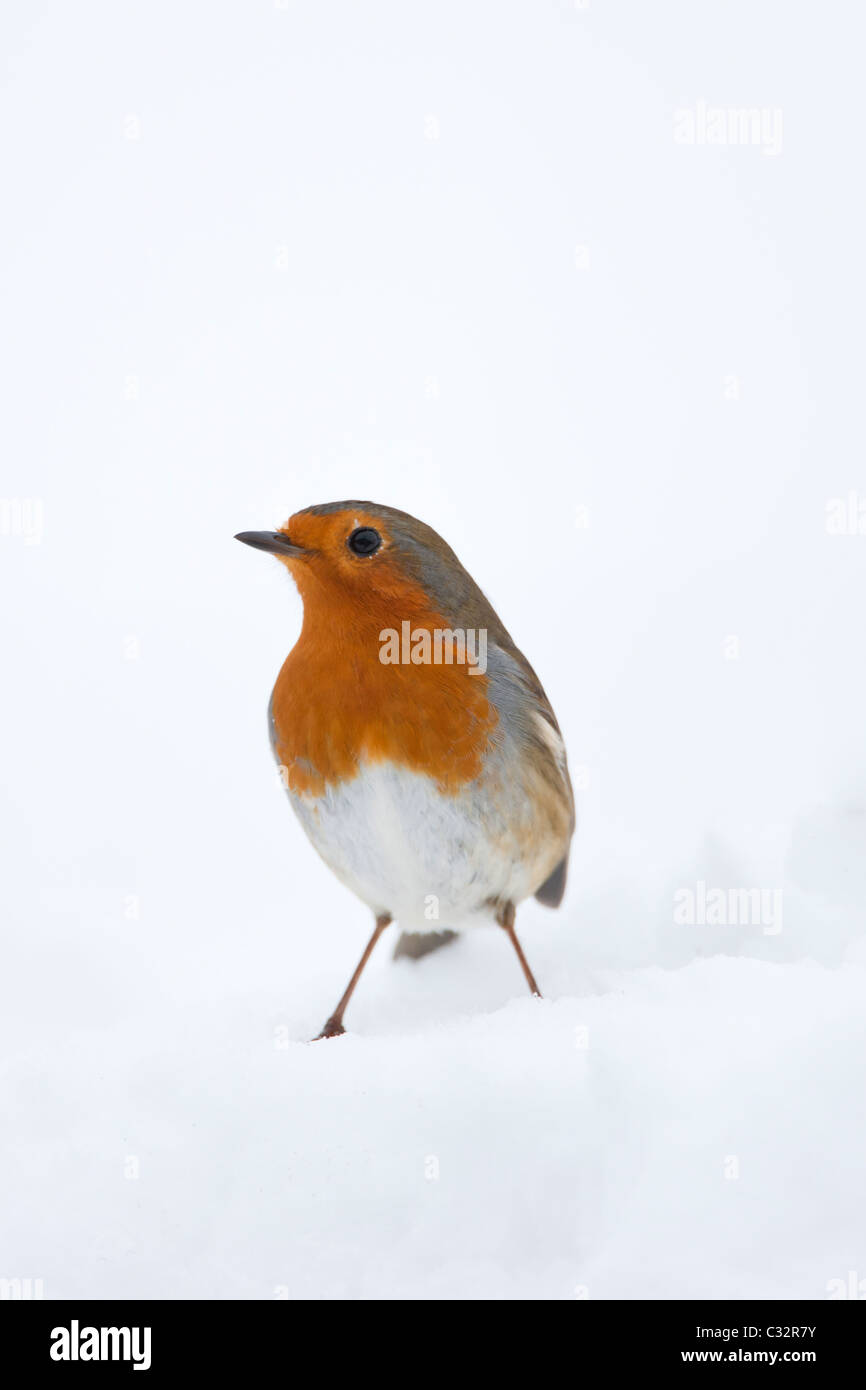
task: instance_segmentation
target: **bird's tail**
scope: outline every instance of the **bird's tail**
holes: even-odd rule
[[[454,941],[457,937],[458,933],[449,929],[422,933],[415,933],[403,932],[396,943],[392,959],[406,958],[417,960],[438,949]]]

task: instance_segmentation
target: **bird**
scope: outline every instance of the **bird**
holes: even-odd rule
[[[315,1040],[343,1035],[345,1010],[380,936],[393,921],[403,930],[395,955],[422,956],[476,925],[497,925],[511,941],[532,996],[542,997],[515,930],[516,907],[532,896],[546,906],[559,907],[565,890],[576,811],[562,732],[540,681],[477,584],[436,530],[402,510],[368,501],[351,500],[309,506],[293,514],[277,531],[241,531],[236,540],[275,556],[295,581],[304,609],[300,635],[278,674],[268,707],[269,739],[291,804],[312,845],[330,869],[374,914],[375,929],[338,1003]]]

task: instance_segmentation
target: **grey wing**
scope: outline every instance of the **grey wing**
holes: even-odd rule
[[[563,854],[555,869],[536,891],[535,898],[545,906],[558,907],[565,893],[571,839],[576,823],[573,791],[568,771],[565,747],[552,707],[535,673],[524,656],[504,633],[508,646],[497,644],[491,651],[489,672],[494,689],[494,700],[512,729],[516,729],[524,742],[531,744],[538,763],[543,768],[545,781],[560,809]]]

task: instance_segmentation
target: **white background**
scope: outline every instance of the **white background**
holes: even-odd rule
[[[826,1296],[830,1280],[865,1279],[863,1067],[866,1050],[866,762],[863,604],[866,534],[827,534],[827,502],[866,490],[863,430],[862,20],[854,6],[770,0],[474,3],[61,3],[5,4],[2,18],[3,586],[3,1148],[0,1276],[42,1278],[47,1296],[521,1298]],[[496,931],[482,932],[416,967],[379,950],[351,1006],[345,1039],[307,1046],[339,994],[371,927],[365,910],[327,873],[291,816],[269,756],[264,717],[270,686],[300,626],[300,602],[280,565],[233,542],[234,531],[275,527],[302,506],[346,497],[379,500],[422,516],[453,544],[541,675],[562,724],[577,782],[580,825],[563,910],[526,905],[518,926],[546,1001],[525,999],[518,966]],[[674,925],[673,894],[701,880],[713,887],[783,889],[783,930]],[[782,112],[781,150],[677,143],[676,111],[700,104]]]

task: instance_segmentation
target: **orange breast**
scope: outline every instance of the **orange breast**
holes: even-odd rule
[[[360,760],[387,761],[433,776],[444,793],[454,793],[479,774],[498,715],[489,698],[488,676],[472,674],[466,664],[383,664],[380,634],[410,622],[412,631],[446,629],[450,626],[431,606],[422,591],[405,580],[386,595],[368,592],[360,599],[311,584],[302,586],[305,609],[302,634],[282,667],[273,694],[274,744],[291,791],[320,795],[328,785],[356,776]]]

